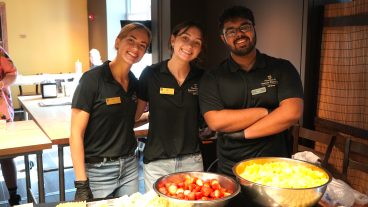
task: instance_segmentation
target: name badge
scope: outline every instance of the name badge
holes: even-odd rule
[[[121,98],[119,97],[113,97],[111,98],[106,98],[106,105],[120,104],[121,102]]]
[[[174,95],[174,88],[164,88],[160,87],[160,94],[170,95]]]
[[[265,93],[266,91],[266,87],[263,87],[259,88],[251,90],[251,94],[253,95],[262,94],[260,93]]]

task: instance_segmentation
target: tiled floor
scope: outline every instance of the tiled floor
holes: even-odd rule
[[[44,151],[43,156],[44,177],[45,195],[46,195],[45,200],[47,202],[55,202],[59,201],[59,196],[58,173],[57,169],[58,163],[57,151],[57,147],[53,147],[52,149]],[[64,166],[69,169],[65,169],[65,187],[66,191],[65,193],[67,202],[73,200],[75,192],[74,183],[74,173],[70,156],[70,152],[69,147],[64,147]],[[24,157],[16,157],[15,160],[17,166],[18,186],[18,193],[22,198],[21,203],[27,203],[25,179],[24,164]],[[34,155],[30,155],[28,160],[32,161],[35,166],[31,168],[31,179],[32,191],[37,200],[38,198],[38,193],[37,189],[38,183],[37,175],[36,156]],[[1,169],[0,172],[0,207],[8,207],[8,194],[6,186],[3,179]],[[142,172],[142,156],[140,160],[139,179],[139,189],[142,194],[144,191],[144,182]]]

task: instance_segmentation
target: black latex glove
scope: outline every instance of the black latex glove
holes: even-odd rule
[[[268,111],[268,115],[275,109],[273,108],[266,108]]]
[[[228,133],[224,133],[222,134],[223,138],[228,139],[234,139],[238,140],[245,139],[244,135],[244,131],[242,129],[241,131]]]
[[[75,197],[75,201],[89,201],[93,199],[93,195],[90,188],[89,184],[89,180],[88,177],[86,181],[74,181],[74,183],[76,190]]]

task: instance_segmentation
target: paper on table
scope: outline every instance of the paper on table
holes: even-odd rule
[[[52,106],[69,105],[71,105],[72,102],[71,97],[65,97],[67,98],[62,98],[48,99],[40,101],[39,104],[41,107]]]

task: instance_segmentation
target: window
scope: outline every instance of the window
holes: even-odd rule
[[[151,20],[151,0],[129,0],[127,3],[127,20]],[[152,54],[150,53],[146,53],[140,62],[137,63],[132,66],[131,70],[138,79],[143,69],[147,66],[151,65],[152,63]]]

